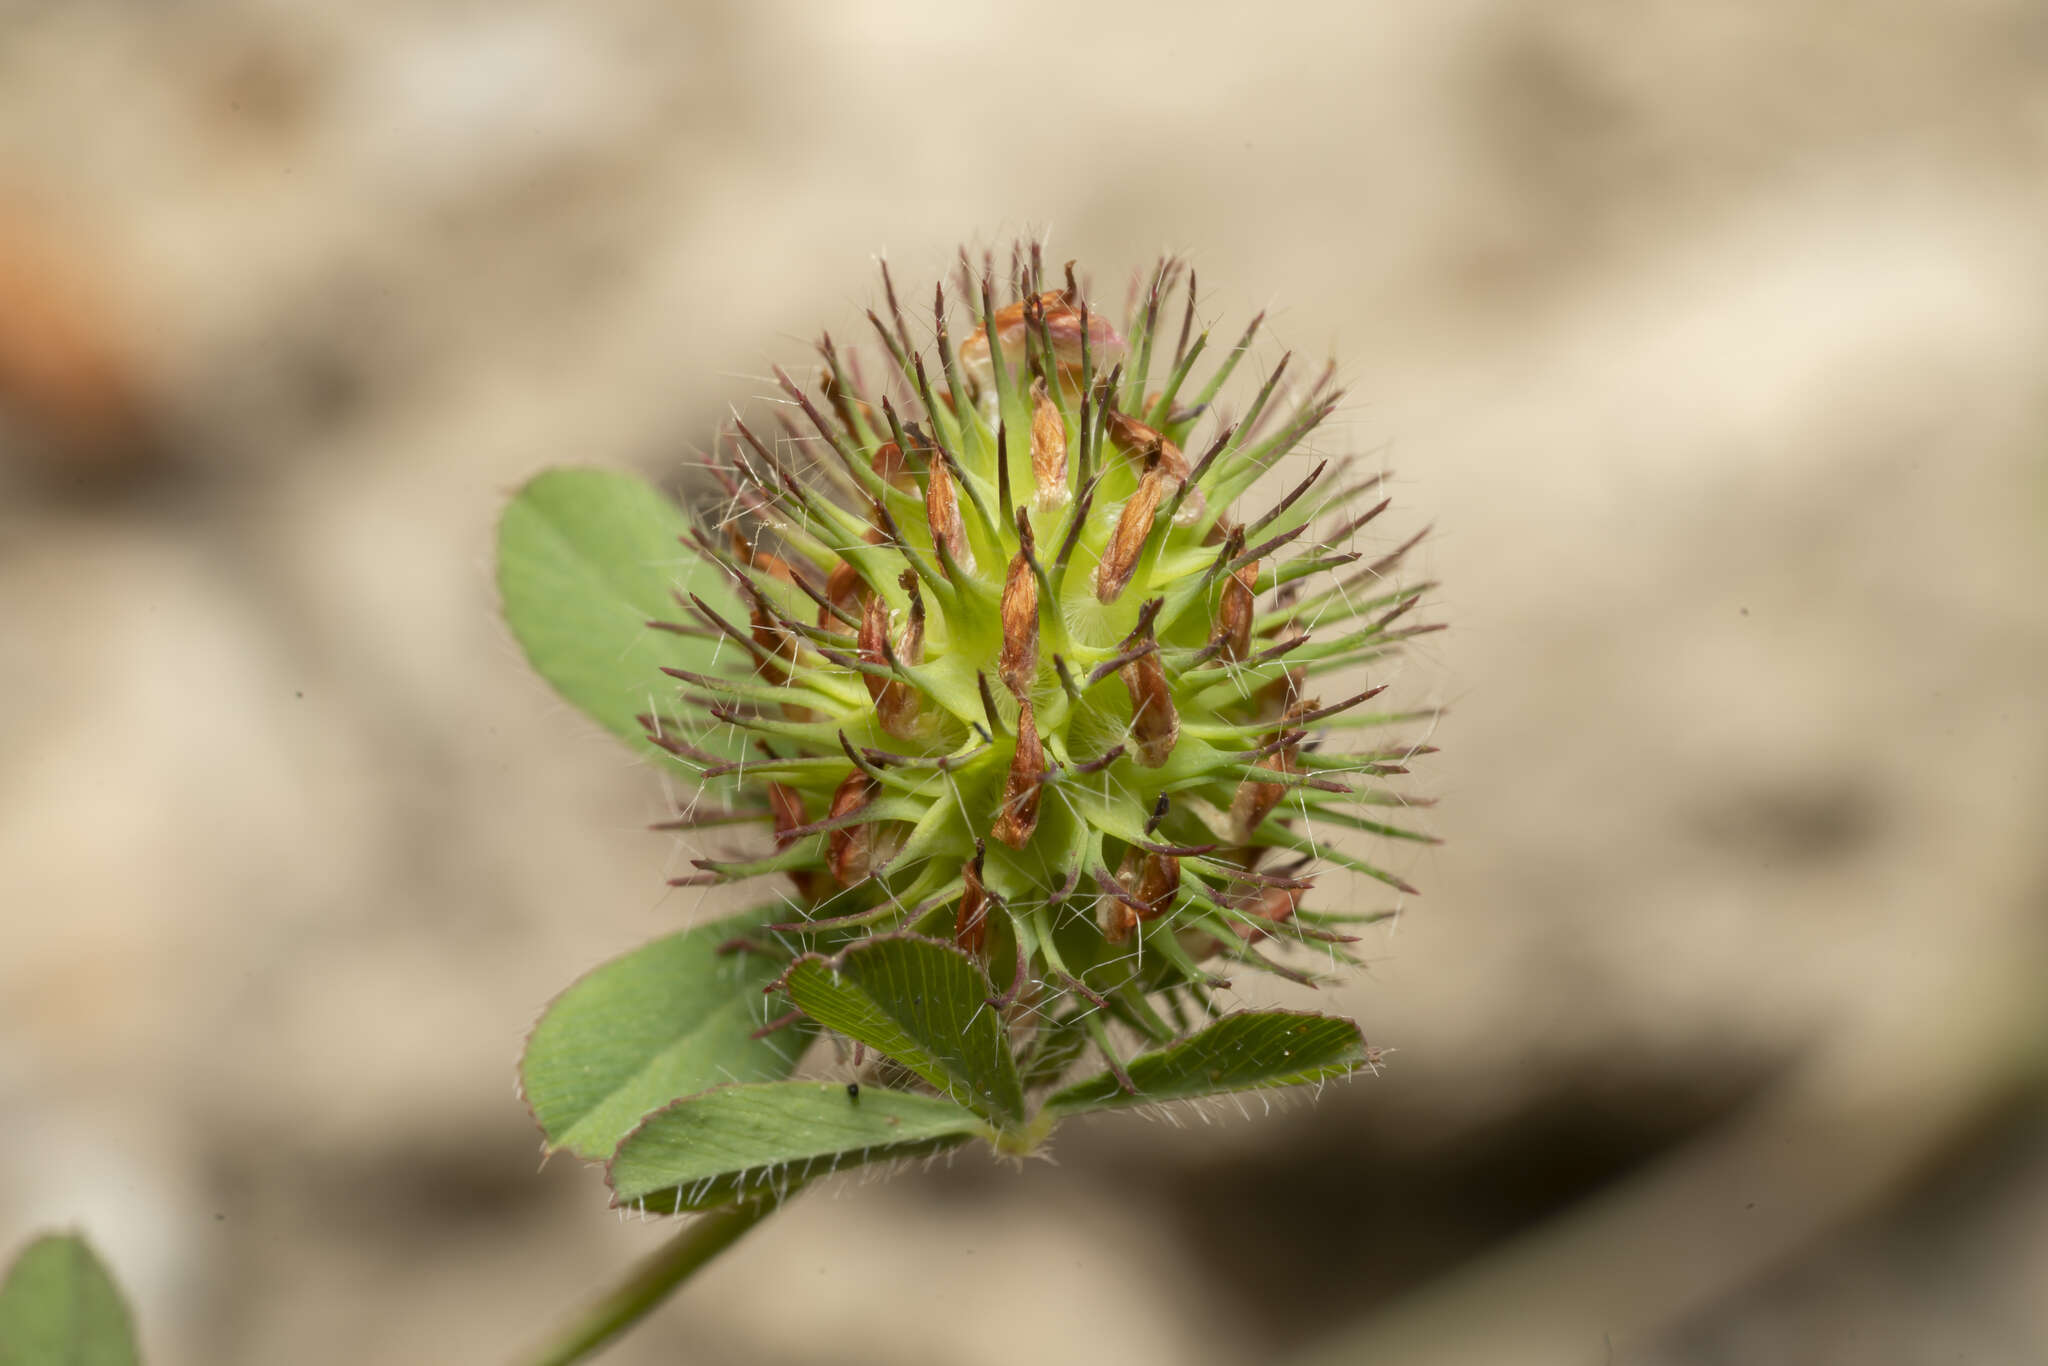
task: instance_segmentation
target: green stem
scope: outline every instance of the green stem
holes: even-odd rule
[[[672,1241],[636,1266],[628,1278],[590,1308],[539,1355],[533,1358],[532,1366],[566,1366],[585,1359],[656,1308],[686,1280],[776,1210],[791,1191],[707,1213],[689,1223]]]

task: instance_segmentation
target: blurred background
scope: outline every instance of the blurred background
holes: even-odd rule
[[[733,1253],[606,1360],[759,1363],[1269,1362],[2012,1363],[2048,1360],[2048,705],[2048,11],[2021,0],[1419,1],[1301,6],[584,1],[578,4],[0,2],[0,1246],[51,1223],[85,1228],[130,1290],[155,1364],[509,1362],[666,1232],[607,1212],[598,1173],[539,1153],[511,1078],[524,1029],[575,973],[701,913],[701,894],[663,888],[685,851],[643,827],[670,810],[660,783],[533,679],[494,614],[491,528],[510,491],[547,464],[589,462],[676,482],[724,415],[824,328],[857,337],[881,252],[907,283],[946,269],[956,246],[1042,232],[1113,295],[1162,248],[1189,254],[1220,332],[1269,307],[1278,343],[1340,359],[1354,399],[1329,440],[1387,466],[1452,630],[1410,654],[1398,688],[1451,707],[1413,784],[1445,844],[1399,866],[1425,891],[1368,944],[1372,972],[1334,997],[1390,1055],[1385,1072],[1263,1120],[1089,1121],[1021,1172],[970,1156],[927,1176],[817,1190]]]

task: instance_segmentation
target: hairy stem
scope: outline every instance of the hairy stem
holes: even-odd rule
[[[582,1361],[651,1312],[690,1277],[780,1207],[790,1191],[707,1213],[693,1220],[666,1245],[637,1265],[626,1279],[586,1311],[540,1353],[531,1359],[531,1366],[565,1366]]]

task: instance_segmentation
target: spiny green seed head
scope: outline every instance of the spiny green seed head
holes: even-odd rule
[[[1380,782],[1417,749],[1323,748],[1325,738],[1400,719],[1356,710],[1377,688],[1323,701],[1320,681],[1382,658],[1423,627],[1399,624],[1428,585],[1400,588],[1390,577],[1412,541],[1369,565],[1345,545],[1384,507],[1376,476],[1347,482],[1341,460],[1258,502],[1250,496],[1262,473],[1307,441],[1339,401],[1329,371],[1289,402],[1283,356],[1234,421],[1214,403],[1253,341],[1258,319],[1220,357],[1193,327],[1194,275],[1166,260],[1145,280],[1119,333],[1074,282],[1047,289],[1035,249],[1016,255],[1007,288],[963,263],[960,291],[935,293],[932,344],[919,348],[887,278],[888,316],[869,315],[890,366],[872,383],[825,338],[815,392],[776,372],[791,406],[780,434],[736,423],[721,446],[728,502],[699,528],[695,548],[729,572],[750,612],[743,622],[696,601],[697,629],[725,637],[718,673],[677,675],[700,734],[738,726],[754,741],[748,758],[708,769],[757,793],[773,830],[773,851],[751,860],[700,862],[719,881],[778,875],[794,883],[797,921],[832,938],[907,928],[948,938],[985,960],[998,984],[1061,980],[1087,991],[1202,992],[1219,956],[1301,977],[1263,954],[1259,941],[1313,941],[1325,960],[1344,939],[1306,899],[1319,866],[1341,864],[1408,891],[1399,878],[1330,845],[1345,830],[1415,838],[1370,816],[1370,808],[1406,804]],[[701,751],[671,734],[658,739],[686,757]],[[964,328],[948,312],[964,295],[970,316]]]

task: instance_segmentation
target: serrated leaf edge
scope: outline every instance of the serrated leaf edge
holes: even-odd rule
[[[1045,1097],[1032,1126],[1034,1142],[1042,1142],[1061,1121],[1070,1117],[1135,1106],[1196,1103],[1209,1098],[1254,1091],[1323,1084],[1331,1080],[1347,1079],[1361,1069],[1376,1069],[1380,1055],[1365,1040],[1362,1028],[1352,1018],[1321,1012],[1275,1007],[1232,1011],[1217,1017],[1201,1029],[1193,1031],[1174,1042],[1126,1060],[1126,1071],[1141,1065],[1146,1059],[1178,1049],[1229,1020],[1252,1016],[1289,1016],[1305,1020],[1337,1022],[1349,1026],[1355,1037],[1358,1056],[1343,1063],[1328,1064],[1332,1070],[1321,1076],[1277,1080],[1259,1085],[1227,1087],[1196,1095],[1149,1098],[1142,1093],[1110,1101],[1084,1105],[1061,1105],[1061,1098],[1070,1092],[1116,1079],[1109,1070],[1076,1080]]]
[[[628,1202],[620,1201],[614,1179],[614,1169],[619,1153],[644,1130],[667,1114],[703,1097],[748,1086],[834,1086],[833,1082],[790,1079],[778,1082],[726,1083],[681,1097],[646,1115],[620,1142],[612,1157],[603,1161],[605,1186],[611,1194],[610,1208],[631,1209],[640,1207],[644,1197]],[[955,1105],[961,1114],[974,1121],[974,1128],[957,1136],[957,1140],[923,1140],[940,1145],[931,1151],[938,1151],[979,1138],[992,1144],[996,1143],[999,1134],[982,1117],[944,1096],[929,1096],[916,1092],[897,1092],[878,1087],[872,1088],[875,1093],[914,1096],[922,1100],[936,1100]],[[783,1188],[784,1195],[793,1191],[796,1187],[852,1168],[893,1159],[863,1157],[850,1162],[835,1162],[822,1170],[810,1170],[808,1165],[822,1159],[815,1157],[805,1159],[806,1171],[796,1182]],[[794,1163],[765,1163],[761,1170],[768,1172],[790,1168]],[[737,1193],[732,1203],[742,1203],[747,1197]],[[741,1170],[741,1188],[745,1187],[744,1174],[750,1168]],[[918,1156],[916,1152],[905,1152],[902,1157]],[[664,1189],[684,1189],[679,1186]],[[913,1148],[919,1144],[905,1144]],[[856,1150],[840,1150],[849,1153]]]

